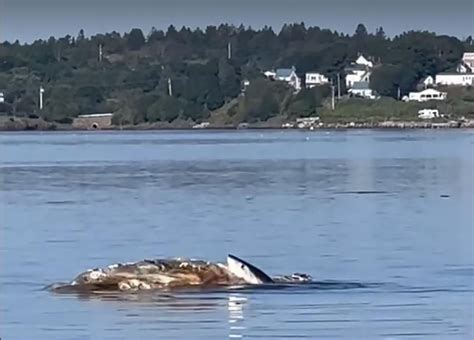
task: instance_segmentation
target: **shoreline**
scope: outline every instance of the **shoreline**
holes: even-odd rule
[[[197,128],[190,124],[186,126],[182,124],[175,125],[172,123],[161,123],[118,126],[114,125],[98,129],[89,128],[78,128],[69,124],[53,123],[38,119],[12,117],[6,121],[0,121],[0,132],[31,131],[52,132],[56,131],[61,132],[69,131],[73,132],[88,131],[188,131],[225,130],[290,130],[306,131],[329,130],[361,130],[376,129],[383,130],[416,129],[432,129],[436,130],[455,129],[470,129],[474,128],[474,120],[441,122],[399,121],[370,122],[358,123],[328,123],[318,122],[317,124],[302,128],[296,127],[285,127],[267,122],[251,123],[247,123],[236,125],[225,125],[211,124],[205,127],[201,127]]]

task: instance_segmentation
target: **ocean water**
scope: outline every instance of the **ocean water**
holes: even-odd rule
[[[474,133],[467,130],[419,130],[391,131],[301,131],[165,132],[1,133],[0,140],[0,337],[5,340],[32,339],[232,339],[469,339],[474,338]],[[100,297],[54,294],[43,288],[51,283],[68,281],[85,269],[141,259],[179,256],[224,262],[228,253],[234,253],[273,275],[303,272],[311,274],[316,284],[288,289],[254,289],[131,294]]]

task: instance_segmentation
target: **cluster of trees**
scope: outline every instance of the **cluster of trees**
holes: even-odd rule
[[[380,26],[375,33],[369,33],[361,23],[353,35],[348,35],[317,27],[307,27],[302,23],[286,25],[277,34],[269,26],[258,30],[228,25],[208,26],[205,30],[169,27],[165,32],[154,28],[146,35],[138,28],[124,34],[114,32],[86,37],[82,29],[76,37],[68,36],[36,41],[30,44],[3,42],[0,46],[0,89],[5,95],[5,102],[0,108],[0,112],[16,115],[40,115],[48,120],[66,122],[79,113],[116,112],[116,118],[125,124],[160,121],[171,121],[178,118],[202,121],[212,112],[240,95],[243,80],[250,79],[250,85],[239,105],[229,114],[238,114],[243,121],[265,120],[278,114],[299,115],[315,115],[330,92],[328,88],[305,90],[295,95],[283,84],[276,84],[263,79],[262,71],[274,68],[295,66],[300,77],[309,71],[321,72],[334,79],[339,72],[343,77],[344,67],[356,58],[359,52],[369,56],[378,64],[373,74],[372,85],[380,94],[395,97],[399,87],[403,94],[413,89],[422,77],[455,68],[464,51],[473,49],[471,37],[463,41],[454,37],[437,35],[433,33],[409,31],[389,40]],[[43,110],[37,110],[40,85],[45,89]]]

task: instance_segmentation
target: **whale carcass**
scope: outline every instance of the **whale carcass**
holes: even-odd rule
[[[90,269],[78,275],[70,282],[63,284],[53,284],[49,289],[60,292],[76,291],[80,292],[91,291],[133,291],[159,289],[169,289],[194,286],[207,287],[243,285],[255,285],[279,283],[299,283],[311,281],[311,275],[296,273],[290,275],[271,277],[255,266],[230,253],[227,258],[227,263],[219,263],[200,260],[193,260],[180,258],[144,260],[134,262],[114,264],[103,268]]]

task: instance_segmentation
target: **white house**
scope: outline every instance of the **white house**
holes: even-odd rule
[[[362,54],[361,54],[355,62],[356,64],[368,66],[366,67],[371,68],[373,67],[373,63],[365,58]]]
[[[435,82],[433,77],[431,76],[427,76],[427,77],[423,79],[421,83],[425,86],[425,88],[429,86],[433,86]]]
[[[291,86],[298,92],[301,88],[301,81],[299,77],[297,76],[295,67],[291,67],[293,68],[280,68],[275,71],[268,71],[264,73],[267,77],[286,82]]]
[[[474,73],[441,73],[437,75],[435,81],[437,85],[452,85],[465,86],[474,85]]]
[[[346,75],[346,87],[349,88],[353,87],[353,85],[357,82],[370,82],[370,78],[371,72],[365,69],[353,69],[352,72]]]
[[[405,96],[405,101],[416,101],[421,102],[433,100],[445,100],[447,97],[447,93],[438,91],[434,89],[425,89],[425,90],[418,92],[410,92],[407,99]]]
[[[4,103],[4,93],[2,92],[0,92],[0,103]]]
[[[311,73],[306,73],[305,78],[305,84],[306,88],[312,88],[318,85],[328,84],[329,83],[329,79],[325,76],[322,74],[314,72],[309,72]]]
[[[457,68],[457,72],[460,73],[474,73],[474,53],[472,52],[467,52],[463,54],[463,57],[460,63]]]
[[[347,88],[351,88],[356,82],[370,82],[371,70],[373,66],[373,63],[365,58],[363,55],[360,55],[355,62],[351,63],[350,65],[345,68],[346,77],[345,80]]]
[[[376,97],[375,93],[374,92],[369,86],[369,82],[363,81],[358,81],[360,82],[355,82],[352,87],[347,91],[352,95],[357,96],[369,99],[375,99]]]

